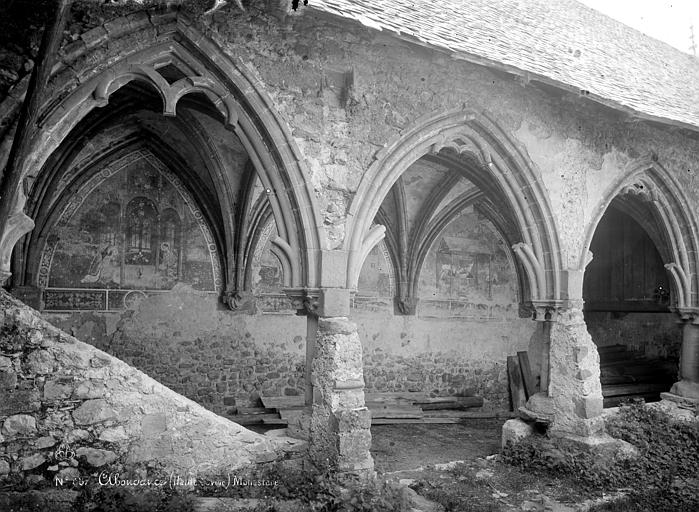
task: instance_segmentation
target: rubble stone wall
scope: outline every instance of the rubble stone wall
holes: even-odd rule
[[[218,304],[216,297],[181,288],[177,291],[149,297],[134,309],[115,313],[85,312],[68,314],[44,313],[44,318],[77,338],[121,359],[177,392],[219,414],[233,414],[236,407],[256,406],[260,396],[303,396],[304,390],[306,319],[290,313],[235,314]],[[537,324],[529,319],[482,321],[394,316],[392,312],[352,310],[352,319],[359,327],[367,392],[423,391],[439,395],[472,394],[482,396],[497,408],[508,408],[506,357],[532,348],[532,336]]]
[[[648,357],[672,358],[678,359],[682,338],[681,324],[676,314],[668,313],[632,313],[616,316],[611,313],[585,313],[586,324],[594,342],[598,346],[620,344],[627,345],[628,349],[640,352]]]
[[[0,475],[15,474],[31,484],[56,477],[71,481],[79,477],[89,478],[104,470],[115,472],[134,471],[136,475],[176,473],[182,475],[231,470],[254,463],[275,460],[302,449],[304,443],[286,438],[268,438],[250,431],[207,410],[119,360],[57,329],[39,317],[35,311],[0,291],[0,383],[2,390],[0,405]]]
[[[45,314],[46,318],[59,327],[74,334],[78,338],[127,362],[165,385],[217,413],[233,413],[236,406],[256,406],[259,396],[296,396],[304,393],[306,319],[292,314],[235,314],[219,303],[216,296],[198,293],[190,289],[181,290],[151,297],[141,302],[135,309],[116,313],[75,313],[67,315]]]

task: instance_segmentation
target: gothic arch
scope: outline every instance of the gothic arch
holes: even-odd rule
[[[275,110],[272,102],[245,69],[181,14],[166,13],[136,24],[123,23],[131,29],[118,35],[125,43],[114,45],[116,49],[130,48],[130,53],[119,60],[104,57],[109,51],[106,40],[79,52],[69,54],[65,62],[53,75],[57,83],[52,97],[46,99],[40,115],[40,131],[32,138],[22,172],[25,177],[30,169],[41,169],[60,144],[91,111],[107,104],[111,95],[134,80],[146,83],[155,89],[163,101],[163,115],[175,115],[178,102],[192,94],[204,94],[219,112],[227,128],[236,134],[247,152],[265,188],[270,190],[269,198],[279,236],[275,242],[292,268],[290,286],[315,286],[319,278],[317,253],[320,248],[320,230],[313,193],[308,187],[303,159],[287,127]],[[171,84],[157,70],[173,64],[186,76]],[[135,32],[139,32],[135,49],[126,42]],[[163,24],[156,31],[151,24]],[[80,76],[80,82],[74,80],[74,75]]]
[[[696,219],[678,181],[666,170],[655,161],[649,159],[630,164],[620,178],[610,185],[594,211],[594,215],[588,227],[582,252],[580,256],[580,271],[584,269],[593,256],[589,251],[593,236],[602,217],[613,200],[623,198],[631,199],[628,209],[641,211],[639,203],[646,204],[645,211],[650,213],[638,219],[644,227],[666,261],[665,267],[670,275],[674,289],[677,307],[680,311],[699,307],[699,239]]]
[[[453,154],[465,165],[475,166],[477,173],[483,176],[482,182],[493,181],[487,188],[491,191],[496,191],[508,207],[518,235],[513,247],[525,270],[528,286],[524,287],[522,301],[547,301],[560,299],[560,286],[559,273],[561,266],[558,238],[546,193],[539,174],[523,150],[487,115],[463,110],[454,110],[421,119],[376,154],[375,160],[364,175],[348,212],[346,247],[348,254],[348,287],[355,288],[359,271],[368,251],[384,237],[385,227],[377,225],[370,227],[382,202],[394,184],[410,165],[422,157],[440,157],[446,153],[453,163]]]

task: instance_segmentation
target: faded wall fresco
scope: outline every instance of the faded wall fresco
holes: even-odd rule
[[[194,290],[217,291],[221,286],[221,273],[217,250],[210,231],[201,213],[179,180],[155,158],[145,151],[138,151],[114,162],[88,181],[63,209],[49,236],[43,252],[38,285],[46,289],[44,294],[45,310],[107,310],[128,308],[154,291],[171,290],[178,282],[190,285]]]
[[[432,246],[425,259],[420,275],[418,314],[429,317],[458,317],[499,320],[505,318],[518,318],[517,280],[514,265],[504,241],[491,222],[469,208],[448,225]]]
[[[284,285],[284,277],[282,265],[277,257],[272,253],[271,249],[272,241],[277,235],[276,224],[271,220],[263,229],[253,255],[251,267],[251,288],[255,294],[282,294],[282,289]]]
[[[419,280],[419,300],[416,316],[397,316],[393,315],[394,271],[384,243],[375,247],[364,262],[351,315],[358,326],[363,346],[363,363],[367,390],[371,392],[422,391],[438,395],[475,394],[485,397],[488,408],[501,409],[509,408],[506,368],[506,357],[527,349],[532,355],[533,372],[538,372],[536,351],[541,341],[537,323],[527,319],[519,318],[517,279],[514,264],[507,251],[507,247],[492,223],[469,207],[445,228],[432,245],[423,263]]]

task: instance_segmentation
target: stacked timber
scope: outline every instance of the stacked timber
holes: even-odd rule
[[[516,356],[507,356],[507,365],[508,381],[512,411],[519,411],[520,408],[525,406],[529,397],[539,391],[539,384],[532,374],[528,354],[526,351],[519,351]]]
[[[604,399],[604,407],[614,407],[626,400],[642,398],[646,401],[659,401],[660,393],[668,391],[677,379],[678,366],[676,361],[647,358],[640,353],[630,350],[624,345],[619,344],[599,347],[602,392]]]
[[[365,402],[372,414],[372,424],[431,423],[456,423],[475,418],[491,418],[500,417],[496,412],[471,412],[470,409],[483,407],[483,397],[473,396],[462,397],[458,396],[433,397],[426,393],[416,392],[391,392],[387,393],[365,393]],[[292,397],[260,397],[261,407],[238,407],[228,416],[231,420],[243,425],[285,425],[295,422],[302,414],[310,412],[310,407],[305,406],[303,396]]]
[[[638,352],[630,350],[626,345],[617,344],[613,345],[598,347],[600,358],[601,381],[604,407],[614,407],[624,401],[641,398],[648,402],[660,400],[660,393],[668,391],[677,379],[678,366],[676,361],[648,358]],[[507,361],[508,378],[512,410],[516,411],[525,405],[528,398],[539,390],[536,380],[532,377],[527,352],[518,352],[516,356],[508,356]]]

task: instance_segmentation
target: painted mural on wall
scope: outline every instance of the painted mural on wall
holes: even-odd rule
[[[420,275],[418,313],[427,316],[461,316],[485,320],[517,317],[517,280],[514,266],[503,240],[492,223],[469,208],[447,226],[437,239],[426,256]]]
[[[172,289],[178,283],[184,283],[197,290],[218,291],[221,286],[221,268],[215,243],[203,216],[182,184],[162,163],[146,151],[139,151],[115,161],[83,185],[62,211],[50,234],[42,255],[38,285],[46,289],[44,296],[45,308],[51,310],[97,309],[120,309],[152,292]]]
[[[252,290],[256,294],[281,294],[284,282],[283,269],[280,261],[271,251],[272,240],[277,236],[276,224],[272,219],[263,229],[254,252],[252,260],[251,281]]]
[[[365,260],[358,279],[357,292],[353,299],[352,306],[356,309],[368,311],[377,311],[392,312],[395,292],[394,272],[389,253],[385,242],[381,241],[370,251]]]
[[[278,234],[274,220],[270,220],[263,228],[257,241],[251,261],[250,270],[250,286],[257,299],[257,306],[260,311],[266,313],[278,313],[290,315],[295,315],[296,311],[292,305],[290,300],[283,291],[284,285],[284,273],[282,264],[272,250],[272,242]]]

